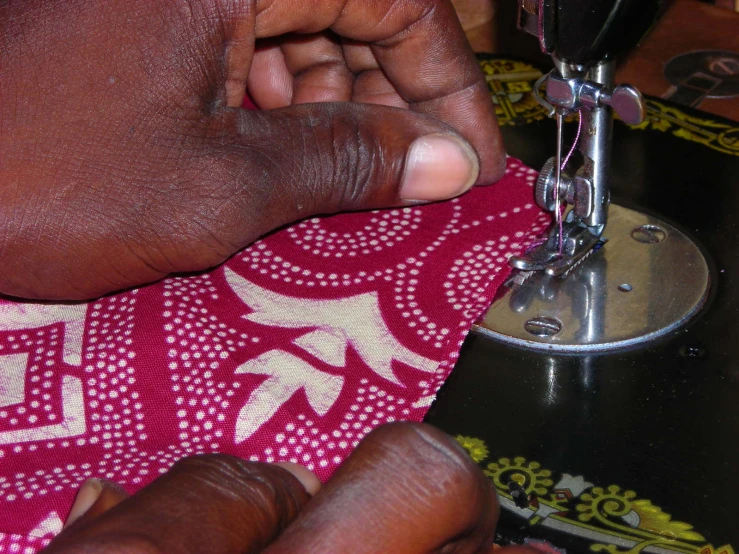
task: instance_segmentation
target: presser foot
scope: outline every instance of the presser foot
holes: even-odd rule
[[[588,257],[605,242],[601,239],[600,234],[579,223],[570,212],[562,227],[562,235],[556,225],[551,229],[547,241],[522,255],[512,257],[509,263],[515,269],[525,272],[536,272],[541,271],[551,276],[561,276],[566,274]]]
[[[531,270],[544,256],[535,250],[513,262],[518,267],[499,291],[488,311],[474,326],[475,332],[513,345],[548,351],[575,352],[601,351],[634,346],[668,334],[687,322],[705,304],[710,282],[708,265],[699,248],[680,230],[656,218],[613,204],[609,207],[608,222],[602,234],[568,269],[558,275],[546,270]]]

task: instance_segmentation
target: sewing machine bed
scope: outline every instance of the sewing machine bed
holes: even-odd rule
[[[457,365],[425,420],[456,436],[496,483],[503,507],[499,529],[499,543],[544,540],[569,552],[659,552],[732,553],[739,544],[736,503],[739,493],[739,169],[739,123],[648,98],[648,120],[635,128],[616,121],[613,158],[613,202],[656,214],[691,235],[705,251],[712,270],[709,303],[694,321],[660,341],[634,350],[588,355],[550,354],[514,348],[472,332]],[[540,68],[517,59],[482,56],[480,60],[495,98],[509,153],[538,169],[554,151],[555,128],[529,94]]]

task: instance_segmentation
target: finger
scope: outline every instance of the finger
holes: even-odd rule
[[[247,83],[249,94],[256,105],[263,109],[272,109],[288,106],[292,103],[293,89],[293,77],[287,67],[283,52],[279,44],[269,41],[263,41],[255,50]]]
[[[380,68],[369,46],[355,41],[345,40],[341,43],[346,64],[349,70],[356,75],[353,90],[352,100],[356,102],[376,104],[408,109],[409,105],[400,95],[393,85],[387,78]]]
[[[245,95],[250,66],[254,53],[254,39],[252,30],[255,23],[255,15],[254,10],[248,7],[248,3],[229,2],[227,3],[219,3],[219,8],[230,11],[230,13],[221,13],[221,20],[228,21],[231,28],[226,30],[229,39],[225,48],[225,59],[227,75],[225,87],[227,107],[240,107]]]
[[[147,487],[95,517],[67,527],[49,546],[47,553],[102,552],[114,551],[122,554],[147,553],[185,553],[222,554],[259,552],[277,536],[295,517],[310,497],[300,480],[288,469],[274,465],[255,463],[224,455],[201,455],[180,460],[170,470]]]
[[[401,423],[383,426],[369,434],[281,537],[267,549],[266,554],[315,554],[329,552],[350,552],[357,554],[388,552],[401,552],[405,554],[421,554],[441,552],[487,553],[492,545],[499,509],[493,484],[454,440],[435,428],[421,424]]]
[[[367,71],[379,70],[380,66],[376,59],[372,50],[368,44],[348,39],[343,39],[342,44],[342,48],[346,64],[350,71],[357,74]]]
[[[314,32],[329,28],[342,37],[371,44],[375,57],[390,81],[413,110],[439,118],[459,131],[476,149],[481,160],[480,183],[499,179],[504,171],[502,140],[495,121],[495,114],[485,81],[450,2],[435,0],[383,0],[370,3],[353,0],[345,1],[333,0],[320,3],[272,2],[256,16],[256,32],[258,37],[274,36],[290,32]],[[257,3],[263,6],[268,2]]]
[[[89,520],[98,516],[126,499],[129,495],[117,484],[108,480],[92,478],[88,480],[80,487],[66,521],[65,528],[75,523],[81,524]]]
[[[364,72],[357,76],[354,83],[352,101],[363,103],[381,105],[407,109],[409,104],[402,99],[395,88],[380,70],[370,70]]]
[[[321,482],[313,472],[301,465],[290,462],[278,462],[273,465],[284,468],[285,469],[295,476],[301,483],[308,493],[313,496],[321,489]]]
[[[219,147],[222,166],[211,205],[205,206],[213,234],[224,243],[243,246],[269,230],[311,215],[341,211],[403,205],[449,198],[462,193],[472,185],[478,175],[478,162],[474,151],[454,130],[435,119],[405,110],[347,103],[319,103],[261,112],[230,111],[221,113],[223,130],[230,138],[217,138],[218,142],[229,142]]]
[[[316,102],[338,102],[351,100],[352,88],[354,77],[346,65],[342,49],[336,38],[323,33],[322,34],[305,36],[295,35],[283,41],[281,46],[287,67],[294,79],[294,90],[292,104]]]
[[[475,52],[493,52],[496,48],[496,30],[494,21],[496,9],[496,4],[491,0],[451,0],[454,6],[468,40]]]
[[[109,291],[139,285],[162,277],[168,273],[210,269],[268,232],[311,215],[412,204],[450,198],[467,190],[477,178],[480,166],[474,150],[452,128],[434,118],[406,110],[350,103],[317,103],[263,111],[221,109],[199,120],[198,143],[181,149],[178,160],[176,181],[164,188],[140,187],[119,191],[109,232],[86,235],[85,247],[72,258],[45,242],[34,254],[41,275],[56,268],[48,289],[33,289],[24,295],[48,297],[50,289],[56,299],[94,298]],[[16,290],[22,290],[26,283],[18,282]]]

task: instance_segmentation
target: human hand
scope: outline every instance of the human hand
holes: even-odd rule
[[[497,52],[495,21],[497,0],[451,0],[454,6],[468,40],[474,51],[479,52]]]
[[[453,197],[472,185],[493,182],[503,174],[504,155],[487,87],[450,3],[445,0],[309,1],[301,0],[191,0],[186,2],[29,0],[0,5],[0,293],[29,298],[84,299],[159,279],[169,273],[202,270],[218,264],[268,231],[313,214],[401,205]],[[264,111],[239,110],[246,87]]]
[[[313,474],[294,465],[289,472],[274,465],[248,462],[225,455],[196,456],[180,461],[166,474],[131,497],[112,484],[102,484],[102,493],[92,495],[89,484],[84,504],[92,506],[62,532],[44,552],[48,554],[87,553],[145,554],[214,553],[316,554],[337,553],[367,554],[374,553],[419,554],[423,553],[468,554],[490,552],[499,509],[493,485],[452,438],[433,428],[422,424],[398,423],[383,426],[368,435],[322,489]],[[520,548],[504,549],[503,554],[523,554],[530,551]]]

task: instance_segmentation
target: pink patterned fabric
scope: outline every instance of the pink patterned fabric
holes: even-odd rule
[[[537,174],[511,158],[505,178],[496,186],[479,188],[456,200],[419,207],[331,216],[304,221],[255,243],[220,268],[206,274],[170,278],[153,285],[77,306],[0,302],[0,552],[35,552],[60,530],[79,484],[93,476],[115,480],[131,491],[145,485],[182,456],[217,451],[268,462],[288,460],[304,464],[325,480],[370,429],[392,420],[421,420],[454,364],[465,335],[507,274],[506,259],[524,247],[548,222],[533,204],[531,187]]]

